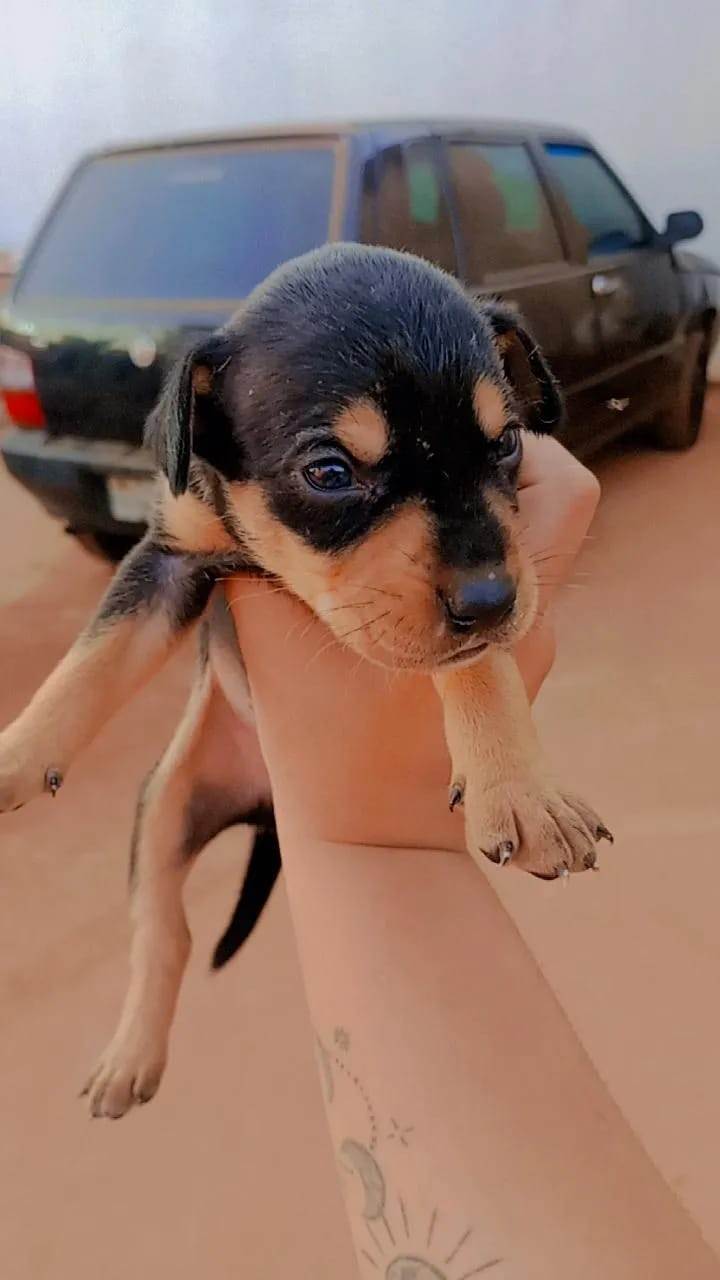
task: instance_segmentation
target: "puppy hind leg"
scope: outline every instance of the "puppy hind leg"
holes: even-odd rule
[[[148,1101],[158,1089],[167,1058],[169,1034],[191,944],[182,898],[183,886],[196,854],[220,831],[233,824],[244,807],[246,757],[255,733],[235,720],[213,678],[211,668],[204,666],[194,687],[186,712],[165,755],[147,780],[139,802],[131,856],[131,914],[132,918],[131,977],[117,1030],[85,1088],[93,1116],[121,1117],[134,1105]],[[226,772],[218,774],[217,763],[222,746]]]
[[[117,1030],[82,1092],[89,1095],[91,1114],[119,1119],[133,1104],[148,1101],[157,1089],[166,1063],[168,1037],[182,979],[192,946],[182,899],[182,887],[190,865],[183,857],[182,811],[176,811],[173,801],[179,794],[178,777],[166,771],[164,760],[145,782],[138,807],[132,853],[131,902],[132,937],[130,959],[130,980]]]

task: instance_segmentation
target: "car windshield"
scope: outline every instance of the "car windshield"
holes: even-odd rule
[[[328,237],[335,158],[332,143],[179,147],[99,158],[80,168],[48,223],[22,277],[17,296],[25,301],[41,297],[100,299],[205,299],[242,298],[278,264],[324,243]]]

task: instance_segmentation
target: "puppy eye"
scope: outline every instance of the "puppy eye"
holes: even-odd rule
[[[350,466],[345,462],[336,458],[316,460],[303,469],[303,475],[308,484],[314,489],[324,492],[336,492],[351,488],[354,484],[354,477]]]
[[[510,425],[501,434],[494,443],[494,452],[496,459],[505,466],[513,466],[519,461],[521,453],[521,437],[519,428]]]

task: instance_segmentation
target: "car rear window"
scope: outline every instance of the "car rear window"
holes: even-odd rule
[[[335,158],[333,145],[263,147],[242,143],[233,147],[181,148],[104,157],[82,166],[48,223],[22,277],[17,295],[26,300],[39,297],[126,298],[151,299],[242,298],[278,264],[324,243],[328,237]]]

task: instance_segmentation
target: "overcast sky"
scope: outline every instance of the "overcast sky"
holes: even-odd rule
[[[116,140],[244,126],[252,122],[389,115],[460,114],[550,119],[588,129],[621,169],[652,216],[660,220],[671,208],[699,206],[709,224],[704,247],[720,259],[720,0],[601,0],[443,0],[302,0],[302,4],[275,0],[104,0],[3,0],[0,34],[0,247],[21,248],[66,169],[86,150]]]

